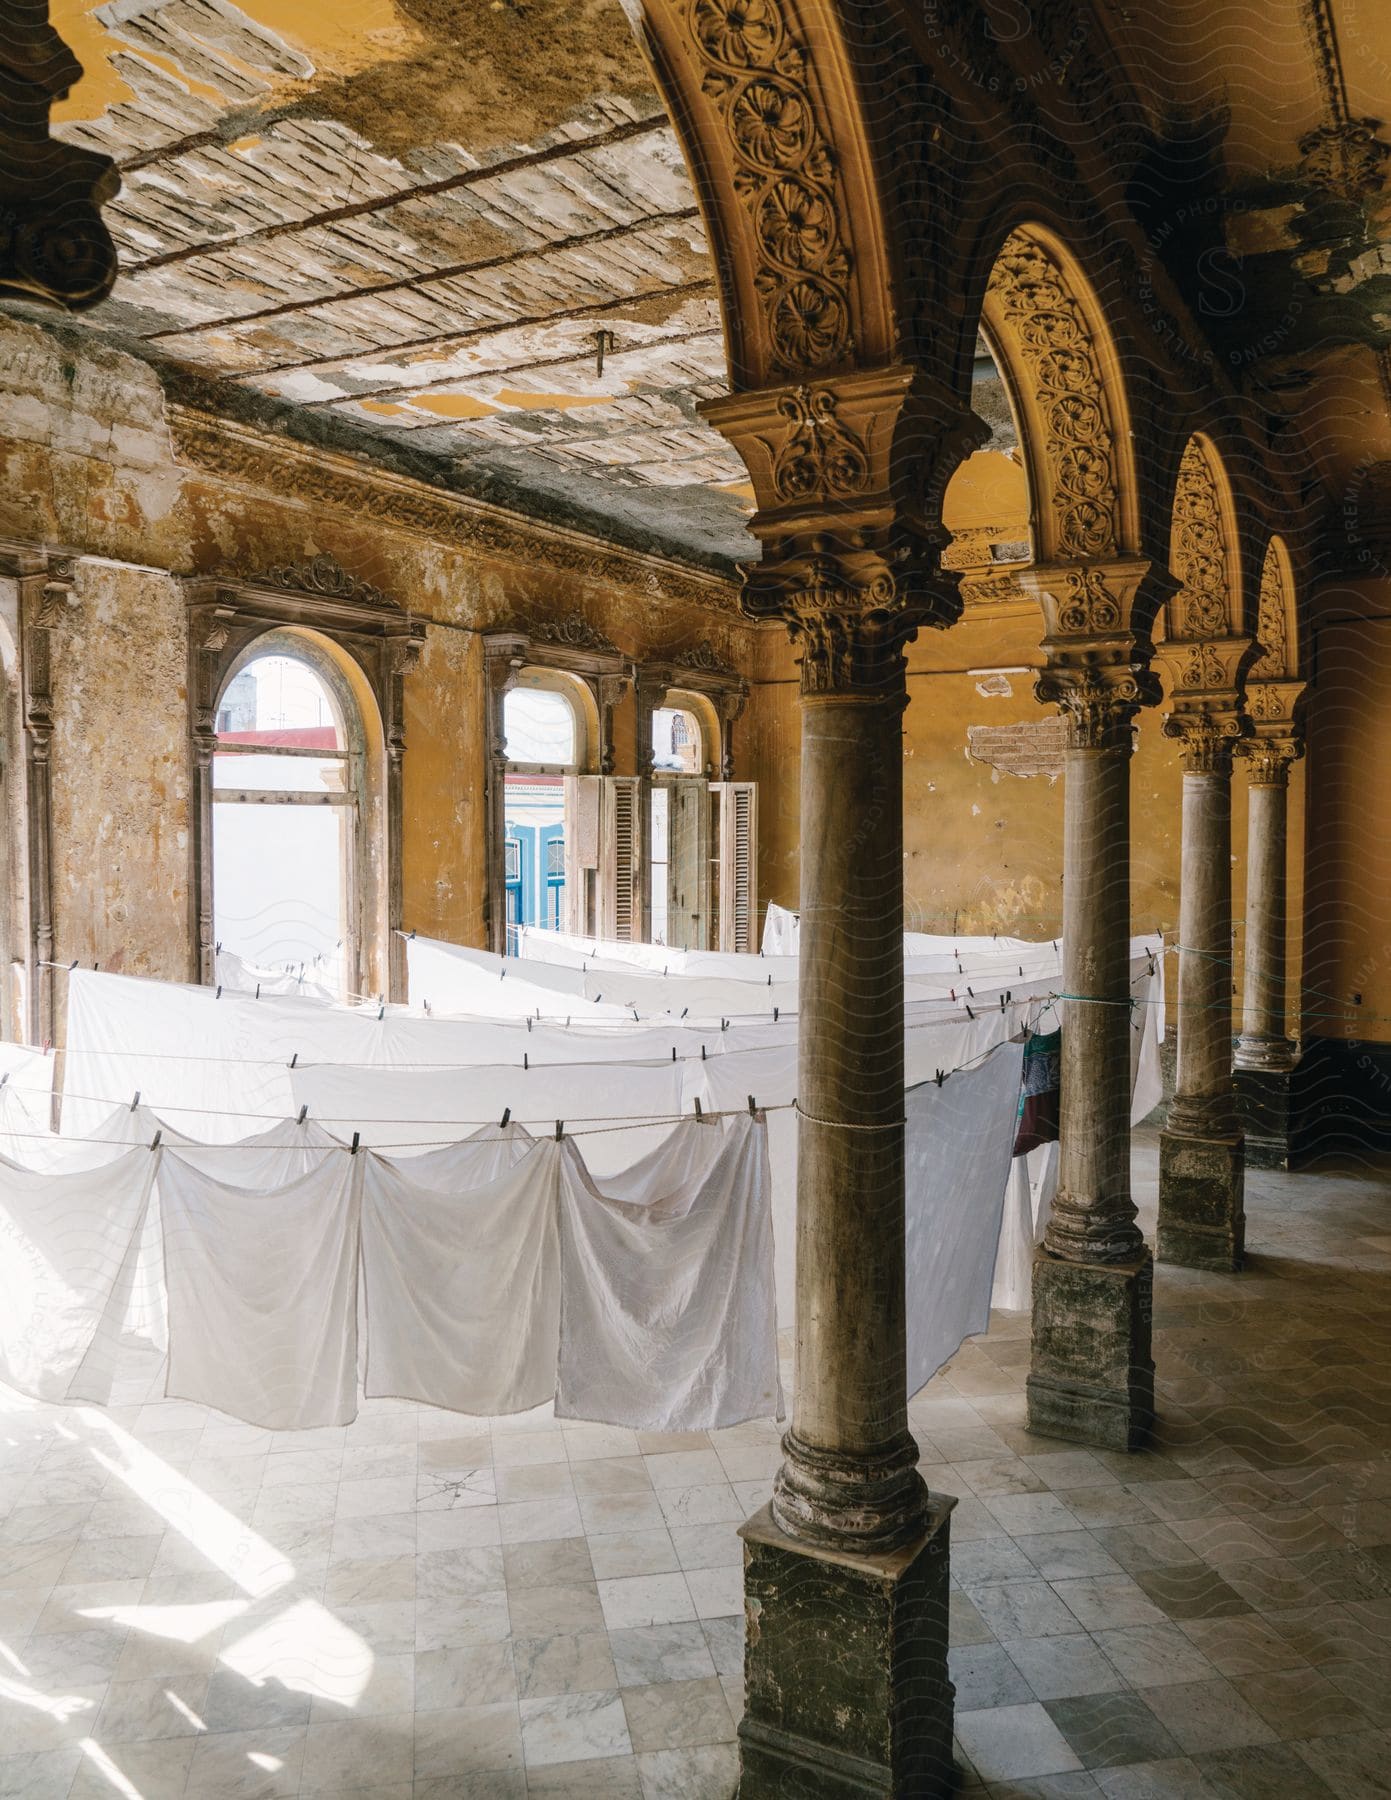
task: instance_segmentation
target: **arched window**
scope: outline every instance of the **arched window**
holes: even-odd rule
[[[523,671],[503,702],[506,771],[504,803],[504,885],[507,954],[518,949],[517,934],[522,925],[560,931],[564,921],[566,874],[565,831],[565,780],[583,766],[586,732],[567,678],[548,671]]]
[[[277,639],[263,652],[252,651],[226,684],[218,700],[212,776],[213,824],[213,926],[218,946],[259,969],[294,972],[337,993],[353,990],[357,981],[359,904],[354,880],[362,782],[363,730],[352,692],[330,659],[304,642]]]
[[[652,716],[653,756],[653,771],[684,774],[701,774],[705,768],[704,736],[700,723],[694,712],[686,708],[664,707],[655,710]]]

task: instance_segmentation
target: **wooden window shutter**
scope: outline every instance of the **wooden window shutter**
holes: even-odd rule
[[[745,782],[726,782],[712,785],[719,796],[719,949],[724,952],[758,952],[757,935],[757,784]]]
[[[603,778],[600,841],[600,899],[599,936],[622,941],[633,941],[641,935],[641,827],[640,782],[638,777],[612,776]]]

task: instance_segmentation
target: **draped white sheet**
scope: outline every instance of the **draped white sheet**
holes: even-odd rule
[[[553,1019],[623,1019],[624,1007],[614,1004],[600,1006],[585,998],[584,974],[578,969],[502,956],[415,936],[406,938],[409,992],[412,1005],[440,1012],[487,1017],[539,1017]]]
[[[356,1287],[362,1159],[338,1152],[289,1184],[254,1190],[213,1178],[180,1155],[161,1152],[160,1186],[169,1323],[166,1394],[207,1405],[256,1426],[279,1429],[348,1424],[356,1415],[357,1373]]]
[[[956,1353],[964,1339],[988,1329],[992,1287],[1020,1087],[1023,1043],[1001,1043],[977,1067],[951,1075],[940,1087],[934,1080],[908,1090],[905,1098],[907,1366],[909,1395],[916,1393]]]
[[[783,1413],[777,1354],[767,1133],[760,1121],[747,1114],[722,1121],[683,1122],[658,1150],[599,1186],[573,1144],[565,1146],[561,1177],[562,1281],[557,1415],[656,1430],[707,1430]]]
[[[498,1125],[505,1109],[518,1122],[551,1135],[558,1120],[582,1135],[586,1157],[595,1173],[606,1174],[630,1163],[661,1142],[681,1111],[682,1066],[669,1060],[651,1064],[573,1064],[538,1067],[486,1067],[463,1070],[366,1070],[324,1066],[298,1069],[292,1074],[296,1101],[343,1138],[358,1132],[363,1145],[425,1147],[458,1140],[490,1122]]]
[[[44,1051],[22,1044],[0,1041],[0,1074],[5,1078],[0,1085],[0,1152],[24,1163],[26,1140],[50,1133],[53,1092],[57,1059],[52,1051]]]
[[[797,981],[797,956],[687,950],[656,944],[586,938],[535,927],[522,927],[518,934],[518,954],[524,963],[538,962],[580,969],[635,969],[661,975],[695,975],[765,984],[770,974],[775,984]]]
[[[363,1391],[369,1396],[404,1397],[471,1414],[495,1415],[533,1408],[555,1395],[560,1301],[560,1263],[556,1201],[562,1146],[513,1128],[402,1163],[374,1154],[363,1159],[362,1259],[366,1294],[367,1342]]]
[[[158,1156],[144,1148],[128,1150],[99,1167],[66,1172],[22,1167],[0,1158],[0,1380],[40,1400],[105,1402],[109,1397],[120,1334],[133,1294],[140,1243]]]

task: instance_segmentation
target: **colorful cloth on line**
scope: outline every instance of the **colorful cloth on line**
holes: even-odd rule
[[[1014,1155],[1023,1155],[1042,1144],[1058,1140],[1059,1136],[1061,1029],[1047,1034],[1032,1034],[1025,1047]]]

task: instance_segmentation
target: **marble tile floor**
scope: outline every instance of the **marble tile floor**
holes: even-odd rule
[[[110,1409],[43,1407],[0,1389],[0,1796],[374,1796],[378,1800],[728,1799],[736,1781],[734,1726],[742,1703],[738,1521],[765,1499],[779,1456],[774,1425],[674,1437],[558,1422],[544,1413],[485,1422],[402,1403],[368,1402],[351,1428],[275,1435],[160,1396],[157,1359],[132,1349]],[[1155,1328],[1162,1421],[1155,1449],[1127,1458],[1031,1437],[1022,1426],[1028,1319],[1000,1313],[911,1407],[930,1485],[961,1497],[953,1521],[953,1650],[962,1792],[975,1797],[1110,1796],[1112,1800],[1354,1800],[1391,1793],[1391,1183],[1383,1172],[1348,1169],[1248,1175],[1250,1269],[1237,1278],[1158,1270]],[[1152,1231],[1157,1157],[1153,1139],[1136,1141],[1135,1190]]]

